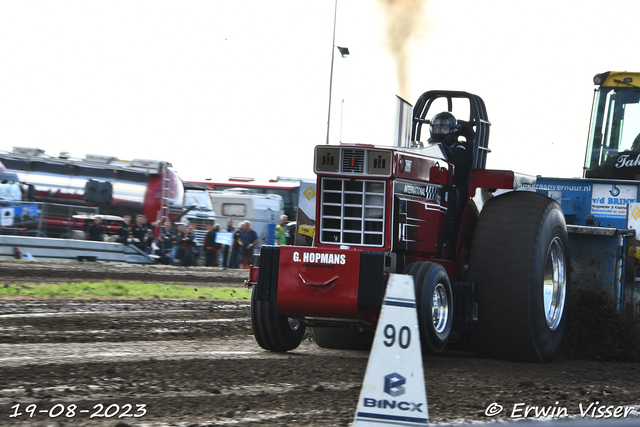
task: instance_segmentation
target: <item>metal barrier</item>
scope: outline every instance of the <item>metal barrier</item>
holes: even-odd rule
[[[99,213],[99,209],[94,207],[34,202],[11,202],[3,201],[0,210],[0,235],[7,235],[62,238],[70,238],[74,230],[83,230],[87,220],[75,218],[73,216],[86,215],[94,215]],[[111,234],[116,232],[117,225],[111,226],[105,223],[107,231]]]
[[[15,236],[0,236],[0,259],[14,259],[18,256],[24,259],[32,259],[40,261],[52,260],[83,261],[91,261],[117,263],[148,264],[152,263],[152,258],[134,246],[116,243],[81,240]]]

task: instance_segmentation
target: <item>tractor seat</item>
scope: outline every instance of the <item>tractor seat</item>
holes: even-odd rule
[[[474,124],[471,122],[460,120],[458,120],[458,124],[462,127],[461,128],[459,132],[460,136],[463,136],[469,144],[473,144],[474,139],[475,135],[474,128]]]

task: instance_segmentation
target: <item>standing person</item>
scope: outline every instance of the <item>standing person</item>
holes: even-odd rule
[[[123,218],[124,223],[119,226],[117,232],[119,238],[115,241],[126,245],[129,244],[130,234],[130,228],[131,216],[125,215]]]
[[[225,245],[224,244],[223,251],[223,257],[222,266],[225,267],[229,266],[229,261],[230,261],[229,257],[231,250],[231,246]],[[227,218],[227,221],[226,232],[231,232],[232,234],[234,230],[232,218]],[[232,245],[233,243],[233,236],[232,238]]]
[[[233,240],[231,250],[231,268],[238,268],[241,256],[240,254],[242,249],[242,245],[240,237],[244,227],[244,220],[238,224],[238,227],[233,234]]]
[[[215,267],[217,264],[217,254],[219,245],[216,241],[217,232],[220,228],[219,224],[215,224],[213,228],[206,234],[203,245],[204,245],[205,255],[205,266],[211,267]]]
[[[148,230],[146,224],[146,217],[139,213],[136,217],[136,224],[132,228],[131,232],[131,236],[133,240],[133,245],[145,253],[147,253],[146,242],[148,234]]]
[[[147,254],[151,254],[153,251],[152,247],[155,237],[154,228],[161,225],[160,220],[153,223],[149,223],[147,215],[143,215],[144,221],[145,226],[147,230],[145,236],[145,241],[144,239],[145,246],[145,250]]]
[[[181,248],[182,250],[181,241],[183,233],[183,224],[177,224],[175,233],[172,233],[171,241],[172,249],[170,255],[170,265],[176,265],[176,261],[179,261],[181,258]]]
[[[254,248],[259,242],[257,234],[254,230],[251,229],[251,225],[250,221],[244,221],[244,228],[240,234],[240,238],[242,246],[242,262],[246,264],[247,267],[253,263],[253,254]]]
[[[280,223],[276,226],[275,231],[275,246],[284,246],[288,244],[289,232],[287,224],[288,219],[288,215],[281,215],[280,219]]]
[[[195,235],[193,231],[193,226],[188,225],[185,230],[182,236],[181,241],[182,248],[181,255],[181,266],[188,267],[191,263],[191,259],[196,249]]]
[[[172,252],[173,242],[173,233],[171,229],[171,223],[167,219],[163,225],[156,240],[156,244],[158,248],[156,255],[160,256],[160,262],[165,265],[169,264],[171,260],[170,255]]]
[[[87,231],[87,239],[91,241],[104,241],[103,235],[104,229],[101,224],[101,218],[95,217],[92,223],[88,226]]]

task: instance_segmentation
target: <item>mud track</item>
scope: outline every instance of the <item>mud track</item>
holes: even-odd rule
[[[200,267],[189,267],[154,265],[117,264],[90,262],[43,262],[21,261],[0,261],[0,282],[5,284],[28,283],[53,283],[110,280],[184,284],[194,283],[226,286],[231,284],[240,285],[248,278],[248,270],[227,269]]]
[[[0,301],[0,425],[160,426],[347,426],[352,422],[366,368],[368,352],[319,349],[309,336],[296,351],[285,354],[270,353],[259,348],[252,335],[248,302],[131,300],[104,301],[24,300],[4,299]],[[639,417],[640,393],[640,364],[588,361],[563,358],[547,365],[516,363],[474,358],[463,352],[450,352],[439,356],[424,355],[424,367],[430,419],[434,424],[449,424],[464,421],[492,421],[484,412],[494,402],[505,408],[497,419],[507,419],[516,404],[522,403],[528,406],[566,408],[568,415],[580,418],[579,405],[630,406],[628,418]],[[165,280],[169,283],[195,281],[195,269],[176,269],[190,275],[189,280],[176,278],[174,273],[156,273],[153,267],[136,278],[130,269],[126,280],[140,280],[155,275],[151,281]],[[47,282],[57,273],[38,267],[13,272],[10,277],[29,283],[28,271]],[[241,286],[243,277],[232,279],[222,269],[213,281],[210,275],[216,271],[202,273],[201,285],[223,283]],[[84,280],[96,273],[92,268],[114,268],[79,263],[62,268],[75,274],[87,268]],[[4,279],[8,264],[0,263]],[[236,277],[247,273],[234,271]]]

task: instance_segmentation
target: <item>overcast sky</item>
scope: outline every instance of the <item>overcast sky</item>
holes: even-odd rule
[[[68,150],[72,155],[101,154],[127,159],[140,158],[168,160],[185,180],[224,179],[231,175],[273,179],[277,176],[313,177],[313,146],[326,143],[334,11],[334,1],[124,1],[0,1],[0,149],[9,150],[14,146],[38,147],[53,155]],[[350,56],[343,59],[335,50],[330,143],[342,142],[385,144],[392,143],[396,94],[413,103],[423,91],[434,89],[465,90],[483,97],[492,123],[488,167],[551,176],[581,176],[593,91],[592,76],[605,71],[640,71],[640,59],[634,50],[637,36],[634,1],[549,1],[522,2],[491,0],[405,0],[387,1],[343,0],[338,1],[335,45],[349,47]],[[389,27],[402,30],[400,39],[389,38]]]

